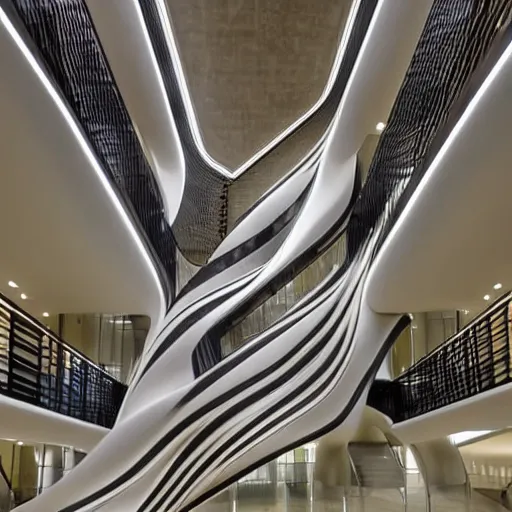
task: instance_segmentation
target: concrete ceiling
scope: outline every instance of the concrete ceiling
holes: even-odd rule
[[[36,73],[4,24],[0,24],[0,59],[4,70],[8,70],[9,80],[0,80],[0,216],[2,220],[0,260],[0,291],[19,302],[21,291],[30,297],[21,305],[31,313],[39,317],[45,311],[51,313],[122,312],[154,315],[161,306],[161,297],[153,269],[148,263],[147,258],[122,215],[76,135],[41,78]],[[9,279],[21,286],[17,291],[7,286]]]
[[[326,86],[351,4],[350,0],[241,0],[166,0],[183,68],[205,147],[213,158],[230,168],[236,168],[241,165],[315,104]]]

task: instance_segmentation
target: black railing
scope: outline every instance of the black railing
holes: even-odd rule
[[[24,312],[8,299],[0,294],[0,393],[7,396],[56,412],[108,428],[113,426],[127,389],[125,385],[116,380],[85,356],[70,346],[32,317]]]
[[[368,399],[368,405],[383,412],[396,422],[407,420],[460,401],[505,384],[512,382],[510,332],[512,294],[508,294],[497,301],[465,327],[432,352],[424,357],[393,381],[378,380],[373,383]]]

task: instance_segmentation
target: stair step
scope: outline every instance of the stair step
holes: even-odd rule
[[[401,488],[405,486],[405,479],[404,470],[396,458],[390,446],[386,443],[351,443],[349,446],[349,451],[356,475],[356,481],[363,487],[370,488],[393,489]]]

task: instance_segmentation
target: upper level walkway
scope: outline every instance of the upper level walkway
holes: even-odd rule
[[[67,445],[89,450],[103,437],[114,424],[127,389],[125,385],[116,380],[92,361],[66,343],[43,325],[6,298],[0,294],[0,438],[7,438],[61,445]]]

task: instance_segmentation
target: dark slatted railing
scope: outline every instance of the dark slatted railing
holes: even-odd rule
[[[512,348],[510,342],[512,294],[508,294],[496,302],[464,328],[432,352],[424,357],[393,381],[378,380],[373,383],[368,400],[368,405],[383,412],[396,422],[404,421],[452,404],[505,384],[512,382],[511,361]]]
[[[0,394],[56,412],[108,428],[113,426],[127,389],[125,385],[116,380],[89,359],[74,349],[5,297],[0,294]]]

